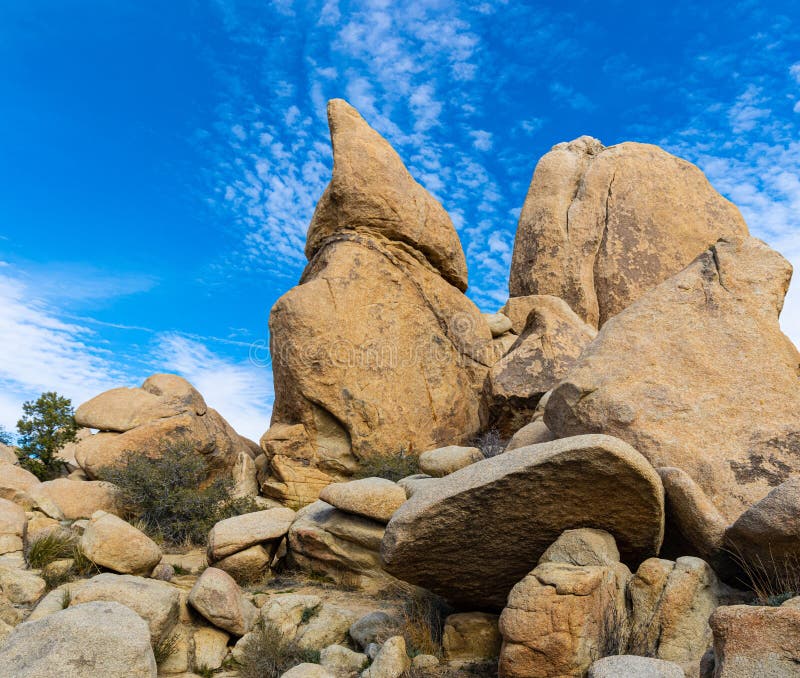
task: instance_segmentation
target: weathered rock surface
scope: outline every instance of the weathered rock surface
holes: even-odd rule
[[[336,581],[346,574],[353,576],[366,588],[391,579],[381,568],[379,550],[386,526],[376,521],[343,512],[322,501],[318,501],[298,511],[298,517],[289,530],[288,540],[291,559],[302,568],[325,573]]]
[[[268,573],[272,558],[272,554],[259,543],[246,549],[239,551],[213,563],[213,566],[226,572],[240,584],[256,583],[262,581]]]
[[[212,624],[236,636],[242,636],[250,630],[259,612],[244,596],[233,578],[225,572],[213,567],[208,567],[203,573],[190,591],[188,601],[195,610]]]
[[[787,261],[759,240],[751,238],[737,241],[721,241],[702,254],[683,271],[655,287],[605,325],[563,382],[554,390],[546,407],[545,422],[558,437],[601,432],[627,440],[656,467],[675,466],[689,474],[729,523],[736,519],[743,511],[800,469],[800,393],[798,377],[799,353],[780,330],[778,318],[792,270]]]
[[[294,639],[305,617],[310,614],[317,614],[322,604],[320,596],[289,593],[271,597],[260,610],[260,615],[264,621],[280,630],[282,636],[289,639]]]
[[[0,565],[0,597],[4,597],[12,603],[23,605],[30,605],[37,601],[46,592],[46,584],[43,579],[33,572],[6,565]]]
[[[129,575],[117,575],[110,573],[102,573],[82,583],[71,597],[70,606],[79,605],[98,601],[117,602],[129,608],[147,622],[153,644],[158,643],[170,633],[178,621],[179,615],[180,595],[178,589],[165,582]]]
[[[509,286],[512,297],[544,293],[564,299],[575,312],[593,326],[602,325],[645,293],[689,264],[697,256],[720,237],[748,235],[747,227],[737,208],[716,192],[697,167],[654,146],[628,142],[606,148],[596,139],[585,137],[557,145],[538,162],[519,220],[513,256]]]
[[[101,394],[80,406],[76,412],[76,420],[79,424],[99,429],[99,433],[80,439],[74,449],[76,463],[92,478],[96,478],[101,469],[115,465],[128,453],[159,456],[166,445],[184,441],[205,457],[209,464],[211,478],[222,476],[232,477],[241,454],[250,455],[249,447],[221,415],[206,405],[201,395],[187,381],[176,375],[158,374],[148,378],[139,389],[115,389]]]
[[[362,648],[366,648],[372,643],[384,643],[388,638],[402,632],[402,620],[382,610],[376,610],[365,615],[353,623],[349,629],[349,634],[355,643]]]
[[[80,540],[80,547],[86,557],[96,564],[122,574],[148,575],[161,559],[161,549],[145,534],[117,516],[103,511],[96,511],[87,525]]]
[[[230,636],[222,630],[211,627],[202,626],[196,629],[193,634],[194,656],[194,663],[195,667],[205,667],[212,670],[220,668],[228,653],[227,644]]]
[[[27,530],[27,517],[24,510],[16,504],[6,499],[0,499],[0,555],[22,551]]]
[[[493,338],[499,337],[509,332],[513,329],[513,324],[510,318],[501,312],[491,314],[482,314],[488,325]]]
[[[454,445],[427,451],[422,453],[419,458],[419,468],[423,473],[433,477],[442,477],[483,459],[484,456],[480,449],[473,447],[463,447]]]
[[[760,607],[737,605],[718,608],[708,621],[713,631],[715,661],[714,678],[737,678],[797,676],[800,657],[800,609],[788,607]]]
[[[579,436],[519,449],[474,464],[419,490],[397,511],[388,525],[381,552],[387,571],[402,579],[415,583],[465,606],[503,608],[510,588],[527,574],[547,548],[565,530],[586,525],[607,531],[614,535],[624,561],[635,565],[658,552],[663,532],[663,489],[656,471],[631,446],[609,436]]]
[[[147,624],[129,608],[115,602],[96,602],[72,607],[37,621],[22,624],[15,628],[0,647],[0,675],[18,678],[44,678],[54,676],[74,678],[132,678],[156,678],[157,672]]]
[[[780,572],[787,566],[792,569],[796,568],[800,554],[800,477],[793,477],[776,487],[762,499],[743,512],[725,534],[725,543],[740,558],[744,559],[756,567],[777,568]]]
[[[504,678],[555,678],[563,676],[583,676],[595,658],[603,655],[617,629],[623,626],[625,617],[625,589],[630,576],[629,570],[620,563],[609,566],[577,566],[560,563],[542,563],[510,591],[507,604],[500,618],[500,630],[503,636],[503,646],[500,654],[499,675]]]
[[[552,433],[542,419],[537,419],[517,430],[509,441],[506,447],[506,452],[532,445],[548,442],[556,439],[555,435]]]
[[[610,566],[620,562],[620,554],[613,536],[606,531],[589,528],[580,528],[565,531],[548,547],[539,560],[540,564],[548,562],[562,563],[580,566]]]
[[[498,615],[479,612],[466,612],[449,615],[445,621],[442,643],[445,658],[449,661],[460,660],[477,661],[499,657],[502,640],[498,626]]]
[[[403,674],[410,666],[410,661],[406,652],[406,644],[403,636],[394,636],[386,641],[381,648],[371,665],[361,674],[361,678],[400,678]]]
[[[602,658],[596,661],[591,665],[587,674],[587,678],[685,678],[686,675],[681,667],[675,663],[653,658],[630,655],[617,655]]]
[[[337,479],[350,475],[362,459],[404,451],[415,452],[469,439],[481,426],[481,388],[492,357],[492,333],[477,307],[461,293],[467,283],[464,260],[457,234],[443,210],[410,176],[388,144],[346,103],[336,100],[328,106],[334,154],[333,180],[320,201],[309,231],[306,250],[310,260],[298,286],[279,299],[270,315],[271,350],[276,388],[272,427],[281,426],[280,436],[268,433],[263,442],[272,467],[289,459]],[[284,480],[287,493],[304,494]]]
[[[342,511],[361,516],[386,524],[390,519],[392,515],[406,499],[406,494],[402,487],[391,481],[384,478],[373,477],[332,484],[324,488],[320,494],[320,500],[324,501]]]
[[[630,647],[638,654],[643,654],[687,666],[698,666],[703,655],[711,644],[712,634],[708,622],[710,616],[719,604],[717,578],[707,563],[696,557],[681,557],[676,562],[655,558],[649,559],[641,565],[629,585],[629,596],[632,606]]]
[[[256,544],[278,540],[285,536],[296,515],[292,509],[286,508],[275,508],[262,511],[251,512],[225,519],[215,524],[209,534],[208,541],[208,555],[211,562],[244,550]]]
[[[564,378],[583,350],[596,337],[596,330],[577,316],[563,300],[552,296],[543,295],[526,297],[530,304],[530,310],[523,330],[508,352],[492,366],[489,375],[490,418],[494,426],[509,436],[530,421],[542,396]]]
[[[336,678],[336,676],[327,669],[319,664],[307,663],[303,663],[294,667],[281,675],[281,678]]]
[[[103,481],[76,481],[63,478],[59,478],[54,480],[43,482],[32,491],[31,495],[38,500],[43,494],[59,508],[67,520],[74,520],[82,518],[90,518],[94,512],[100,510],[115,514],[120,511],[117,488],[111,483]]]
[[[336,676],[353,676],[357,675],[367,662],[368,658],[365,654],[359,653],[341,645],[333,644],[323,649],[320,654],[320,665],[329,670]]]

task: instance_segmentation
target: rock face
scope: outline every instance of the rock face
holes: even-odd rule
[[[59,508],[67,520],[74,520],[84,518],[90,518],[94,512],[100,510],[112,513],[118,513],[120,509],[117,500],[117,488],[111,483],[103,481],[76,481],[65,478],[60,478],[44,482],[32,492],[32,496],[37,499],[43,494]]]
[[[80,540],[80,546],[86,557],[96,564],[123,574],[148,575],[163,556],[160,549],[147,535],[116,516],[102,511],[97,511],[87,525]]]
[[[509,590],[529,572],[544,552],[564,530],[588,525],[614,534],[624,562],[636,564],[658,552],[663,532],[663,488],[655,470],[631,446],[609,436],[579,436],[519,449],[476,463],[418,490],[395,514],[387,527],[381,550],[386,570],[397,577],[424,587],[468,608],[503,608]]]
[[[22,552],[27,530],[27,518],[24,510],[16,504],[6,499],[0,499],[0,556],[11,553],[17,553]]]
[[[285,466],[312,468],[335,479],[348,476],[364,458],[406,450],[412,453],[466,440],[481,428],[481,388],[491,357],[492,331],[474,304],[461,293],[466,286],[466,266],[457,234],[443,208],[412,179],[393,149],[343,100],[330,101],[328,112],[334,156],[333,178],[318,206],[309,229],[306,252],[310,260],[298,286],[279,299],[270,315],[271,350],[276,388],[272,427],[281,427],[279,436],[268,432],[262,443],[273,467],[282,462],[284,471],[273,469],[274,476],[286,475]]]
[[[495,658],[499,655],[502,639],[498,627],[498,617],[492,614],[476,612],[450,614],[446,619],[442,639],[442,644],[445,658],[449,661],[458,660],[477,661]]]
[[[623,626],[625,615],[625,588],[631,572],[621,563],[609,566],[578,566],[553,562],[541,564],[511,590],[500,620],[500,630],[503,636],[503,644],[500,656],[499,675],[503,678],[558,678],[562,676],[583,676],[595,657],[607,654],[607,649],[613,642],[613,630]]]
[[[47,676],[68,676],[72,678],[131,678],[157,678],[157,669],[147,624],[129,608],[114,602],[94,602],[72,607],[39,620],[22,624],[11,633],[0,647],[0,674],[17,678],[43,678]]]
[[[240,455],[251,456],[249,446],[215,410],[207,407],[202,397],[187,381],[176,375],[158,374],[147,378],[141,388],[117,388],[103,393],[78,407],[75,416],[78,425],[99,429],[99,433],[81,438],[74,448],[75,460],[90,478],[95,478],[102,467],[114,466],[128,452],[153,456],[160,454],[166,444],[185,441],[208,460],[212,477],[225,476],[232,477]]]
[[[523,330],[508,352],[492,366],[489,376],[490,404],[490,419],[503,434],[510,435],[529,422],[543,394],[553,388],[568,372],[583,350],[596,337],[596,330],[577,316],[563,300],[552,296],[543,295],[526,297],[530,309]]]
[[[627,655],[618,655],[605,657],[594,662],[590,668],[586,678],[685,678],[685,674],[679,665],[662,660],[646,657]]]
[[[650,289],[688,265],[699,254],[722,236],[747,236],[748,230],[737,208],[717,193],[698,168],[652,145],[628,142],[606,148],[592,137],[584,137],[557,145],[538,162],[519,220],[513,255],[509,287],[512,297],[546,293],[564,299],[577,314],[592,326],[600,326]]]
[[[751,678],[755,676],[771,677],[798,676],[798,660],[800,656],[800,609],[789,607],[758,607],[737,605],[718,608],[711,617],[710,622],[714,637],[714,651],[715,659],[714,678]]]
[[[681,272],[657,286],[609,321],[550,397],[545,412],[545,423],[559,437],[601,432],[627,440],[655,466],[677,467],[688,473],[729,523],[794,473],[800,472],[800,393],[798,377],[799,353],[779,329],[778,318],[792,270],[787,261],[760,241],[748,238],[729,242],[720,241]]]
[[[195,610],[212,624],[236,636],[242,636],[250,630],[257,617],[258,611],[244,596],[233,578],[225,572],[213,567],[209,567],[202,574],[189,593],[188,602]]]

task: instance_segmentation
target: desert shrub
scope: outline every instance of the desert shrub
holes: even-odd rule
[[[29,543],[25,552],[25,558],[30,568],[37,569],[43,568],[57,560],[72,557],[75,543],[74,537],[69,533],[58,530],[53,530],[38,537]]]
[[[128,452],[115,467],[103,469],[100,476],[118,486],[122,501],[128,510],[127,519],[138,521],[147,533],[171,545],[178,545],[188,543],[205,544],[208,533],[215,523],[222,519],[257,509],[255,503],[250,500],[231,497],[232,481],[226,477],[207,482],[210,469],[207,460],[195,450],[190,440],[180,439],[166,444],[155,457]]]
[[[452,610],[443,599],[423,589],[399,581],[388,586],[383,594],[399,602],[402,621],[402,628],[400,634],[404,637],[409,656],[413,657],[420,654],[442,656],[442,642],[445,619]]]
[[[18,438],[18,454],[20,465],[41,479],[48,479],[59,476],[64,468],[64,462],[57,458],[57,453],[65,444],[76,440],[77,426],[74,419],[71,400],[54,392],[45,392],[35,401],[28,401],[23,404],[23,417],[17,422]]]
[[[73,559],[72,571],[78,576],[82,576],[84,577],[100,573],[99,567],[85,555],[78,542],[74,542],[70,557]]]
[[[735,547],[728,552],[741,571],[740,583],[753,592],[755,597],[754,602],[759,605],[777,607],[787,600],[800,596],[800,558],[793,554],[789,554],[779,557],[774,557],[770,548],[769,555],[764,558],[757,554],[747,555]]]
[[[360,460],[358,469],[352,478],[381,477],[395,482],[405,477],[419,473],[419,464],[417,455],[404,450],[400,450],[396,452],[367,457]]]
[[[259,619],[252,631],[243,643],[242,654],[237,666],[238,674],[241,678],[278,678],[292,667],[302,663],[319,663],[319,652],[301,648],[295,641],[287,639],[278,628]]]
[[[506,447],[506,443],[501,436],[497,429],[491,429],[475,437],[471,443],[482,451],[484,458],[490,458],[503,453]]]
[[[162,664],[177,651],[180,638],[178,634],[174,633],[162,639],[153,645],[153,651],[156,662],[156,664],[160,666]]]

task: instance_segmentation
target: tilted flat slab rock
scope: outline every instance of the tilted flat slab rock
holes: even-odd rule
[[[523,448],[473,464],[417,491],[395,514],[388,525],[380,550],[386,571],[395,576],[428,589],[464,606],[502,608],[509,590],[532,570],[540,557],[564,530],[581,527],[603,529],[615,536],[622,559],[632,566],[657,553],[662,540],[664,513],[663,490],[658,474],[642,456],[624,442],[601,434],[564,439]]]
[[[545,423],[559,437],[602,432],[628,441],[656,467],[677,467],[688,473],[730,524],[746,509],[791,475],[800,472],[800,354],[779,328],[778,318],[791,275],[791,265],[779,254],[755,238],[719,242],[675,276],[657,286],[603,326],[596,339],[586,349],[568,375],[554,390],[545,409]]]
[[[0,675],[17,678],[41,678],[59,676],[74,678],[157,678],[157,669],[147,624],[130,608],[115,602],[93,602],[74,606],[36,621],[24,623],[17,626],[0,647]]]
[[[387,239],[406,243],[422,253],[446,280],[463,291],[467,288],[467,267],[460,241],[450,218],[440,203],[413,179],[397,153],[383,137],[368,125],[355,108],[342,99],[334,99],[328,102],[328,116],[334,161],[332,180],[318,203],[307,235],[306,254],[310,260],[325,243],[326,239],[343,229],[381,235]]]
[[[605,148],[599,141],[587,136],[557,145],[538,162],[519,220],[508,287],[512,297],[545,293],[564,299],[576,313],[593,326],[600,326],[647,291],[683,268],[715,241],[724,236],[746,236],[749,232],[737,208],[713,189],[699,168],[652,145],[628,142]]]
[[[275,508],[234,516],[216,523],[208,535],[208,554],[211,561],[218,560],[259,543],[276,540],[285,536],[296,515],[292,509],[286,508]]]
[[[76,421],[80,426],[107,431],[124,432],[155,419],[159,419],[177,415],[181,412],[165,403],[159,397],[140,388],[122,388],[111,389],[100,394],[79,406],[75,414]]]
[[[400,505],[406,501],[406,494],[404,489],[396,483],[384,478],[372,477],[328,485],[320,494],[320,499],[345,512],[362,516],[386,524]]]

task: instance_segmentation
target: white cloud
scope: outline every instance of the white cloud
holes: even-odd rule
[[[216,354],[201,342],[176,334],[162,335],[156,349],[154,359],[164,370],[177,373],[192,383],[204,397],[207,403],[222,414],[237,432],[257,441],[269,425],[273,395],[271,370],[248,361],[233,362]]]
[[[792,65],[789,70],[790,73],[799,85],[800,83],[800,61]]]
[[[480,151],[487,151],[491,150],[493,142],[491,133],[484,130],[474,130],[469,133],[473,140],[473,146]]]

